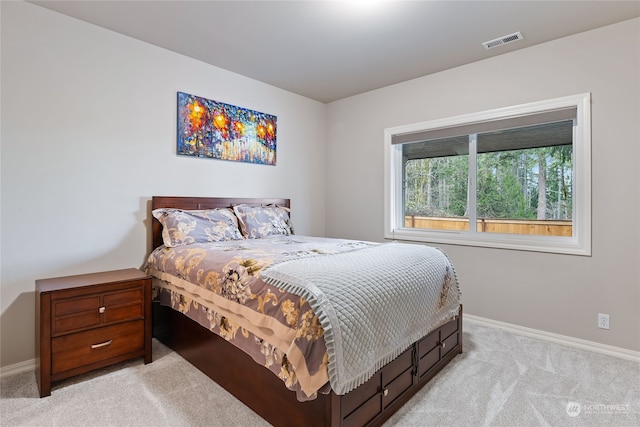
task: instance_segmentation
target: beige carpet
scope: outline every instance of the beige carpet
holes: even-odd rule
[[[499,329],[466,322],[464,328],[465,352],[458,357],[384,425],[387,426],[618,426],[640,426],[640,364],[625,360],[512,334]],[[51,397],[38,399],[34,372],[14,375],[0,380],[0,426],[264,426],[268,424],[172,351],[154,340],[154,362],[148,365],[136,360],[62,382],[54,386]]]

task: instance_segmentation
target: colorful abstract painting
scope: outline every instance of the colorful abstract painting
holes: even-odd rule
[[[276,165],[276,120],[275,116],[191,95],[186,93],[178,92],[177,154],[181,155],[271,165]]]

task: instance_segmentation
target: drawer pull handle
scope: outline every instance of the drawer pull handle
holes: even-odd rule
[[[99,308],[99,313],[103,313],[105,312],[105,308],[104,306]]]
[[[91,345],[91,348],[94,349],[95,349],[107,346],[111,344],[112,342],[112,340],[108,340],[108,341],[102,343],[96,344]]]
[[[443,350],[446,346],[445,342],[440,342],[440,346]]]
[[[387,396],[389,393],[389,389],[384,389],[382,394],[384,395],[382,396]]]

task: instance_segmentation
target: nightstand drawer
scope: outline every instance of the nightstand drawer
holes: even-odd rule
[[[85,296],[77,298],[69,298],[55,301],[53,304],[53,317],[58,317],[76,315],[84,313],[84,312],[93,311],[97,312],[101,304],[99,295],[92,295],[90,296]]]
[[[67,335],[52,339],[52,374],[56,374],[85,365],[144,349],[144,320],[138,320]]]
[[[117,307],[112,309],[106,308],[104,315],[104,324],[112,323],[120,321],[129,320],[139,319],[143,317],[144,313],[144,308],[142,302],[138,302],[130,305]]]
[[[99,326],[101,322],[100,316],[97,307],[95,310],[88,312],[80,313],[72,315],[54,318],[53,321],[52,332],[53,336],[77,330],[82,330],[91,327]]]
[[[141,305],[143,300],[143,283],[137,283],[133,282],[132,285],[136,285],[140,288],[135,288],[118,292],[110,293],[104,295],[104,299],[103,303],[106,308],[109,308],[136,303]]]
[[[52,332],[54,336],[64,333],[96,326],[100,325],[101,321],[99,313],[100,299],[100,295],[92,295],[87,297],[71,298],[55,301],[52,304]]]
[[[139,288],[104,295],[103,300],[104,309],[103,312],[104,318],[103,320],[105,324],[121,321],[138,319],[144,317],[144,289],[141,282]]]
[[[81,297],[60,299],[53,302],[53,331],[53,337],[68,333],[117,322],[144,318],[144,281],[132,282],[133,288],[104,294],[97,294]]]

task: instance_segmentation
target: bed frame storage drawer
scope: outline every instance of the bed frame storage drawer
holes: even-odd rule
[[[414,347],[412,346],[398,357],[386,365],[364,384],[357,388],[363,391],[357,394],[350,393],[341,397],[341,405],[343,418],[345,425],[363,426],[380,414],[382,410],[391,404],[414,384],[413,368],[414,364]]]
[[[414,382],[414,376],[411,368],[404,372],[390,383],[385,385],[382,392],[383,409],[389,406],[405,392],[410,389]]]
[[[341,396],[341,413],[342,419],[359,419],[363,417],[363,413],[368,413],[372,406],[376,406],[377,408],[373,415],[374,417],[380,410],[380,401],[379,397],[380,393],[381,375],[377,373],[358,388],[363,392],[356,394],[349,393],[345,395]],[[379,404],[375,405],[369,401],[377,400]],[[367,418],[366,421],[371,418]]]
[[[357,388],[358,393],[349,393],[340,397],[341,419],[340,426],[358,426],[381,425],[388,417],[384,415],[387,408],[401,405],[442,368],[443,364],[443,359],[452,357],[461,352],[461,342],[459,334],[461,329],[461,317],[457,316],[452,320],[446,323],[422,339],[412,345],[399,356],[380,370],[368,381]]]
[[[381,370],[382,376],[382,393],[383,409],[391,404],[414,384],[414,367],[415,349],[413,345],[411,347],[386,366]]]
[[[419,361],[419,377],[422,377],[424,375],[440,361],[440,355],[439,348],[435,347],[430,351],[423,356]]]
[[[458,315],[457,317],[448,322],[441,327],[424,338],[417,343],[419,359],[418,370],[420,378],[430,373],[431,369],[435,366],[446,356],[453,350],[458,348],[459,341],[460,320]]]
[[[379,390],[373,396],[366,400],[352,413],[342,419],[342,426],[355,427],[367,425],[372,420],[382,412],[382,404]],[[378,381],[379,383],[379,375],[376,375]],[[370,381],[376,379],[375,377],[370,379]]]
[[[459,340],[459,336],[458,332],[455,332],[448,337],[443,341],[443,345],[441,349],[442,355],[443,358],[445,356],[454,349],[458,344]]]
[[[409,370],[413,367],[413,345],[405,351],[395,359],[391,362],[383,367],[381,371],[383,377],[382,379],[384,384],[388,384],[404,373]]]
[[[459,331],[458,324],[455,320],[451,321],[443,325],[440,332],[441,339],[445,339],[455,332]]]

